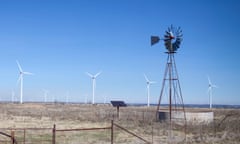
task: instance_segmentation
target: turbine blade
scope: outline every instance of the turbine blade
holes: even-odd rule
[[[154,84],[158,82],[155,81],[149,81],[150,84]]]
[[[207,76],[209,84],[209,85],[213,85],[211,83],[210,77],[209,79],[209,76]]]
[[[87,72],[86,73],[87,75],[91,77],[93,77],[93,75]]]
[[[19,63],[17,59],[16,62],[18,66],[20,72],[24,72],[23,71],[20,64]]]
[[[150,82],[146,75],[145,76],[145,72],[144,74],[145,80],[148,82]]]
[[[19,83],[22,76],[22,74],[20,74],[18,79],[16,83],[16,85]]]
[[[103,72],[101,71],[99,72],[94,76],[95,78],[101,74]]]
[[[23,74],[30,75],[35,75],[33,73],[27,72],[22,72]]]

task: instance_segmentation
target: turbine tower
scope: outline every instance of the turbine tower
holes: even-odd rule
[[[86,73],[88,76],[92,78],[92,96],[93,94],[92,99],[92,104],[96,103],[94,102],[95,96],[95,91],[96,83],[96,79],[101,73],[101,71],[97,73],[98,74],[93,75],[87,72]]]
[[[21,66],[17,60],[16,59],[17,66],[18,64],[19,72],[19,76],[18,83],[20,80],[20,102],[22,105],[23,101],[23,76],[26,75],[34,75],[32,73],[23,71]]]
[[[145,79],[147,84],[147,105],[149,108],[150,104],[150,85],[156,83],[155,81],[150,81],[146,75],[144,74]]]
[[[212,90],[213,88],[217,88],[217,86],[211,83],[211,81],[208,75],[208,83],[209,81],[208,87],[209,101],[209,108],[212,109]]]

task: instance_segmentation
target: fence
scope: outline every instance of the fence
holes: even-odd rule
[[[8,143],[15,144],[27,144],[31,143],[31,144],[35,143],[39,143],[40,142],[43,144],[48,144],[52,142],[52,139],[51,134],[52,128],[14,128],[8,129],[10,128],[6,128],[4,129],[0,129],[1,133],[0,134],[2,137],[0,137],[1,143],[10,144]],[[11,135],[7,134],[10,133]]]
[[[0,129],[0,142],[4,144],[32,144],[36,143],[47,144],[69,143],[67,142],[63,142],[68,140],[69,139],[73,139],[75,137],[79,137],[79,139],[74,141],[71,141],[71,144],[77,143],[77,144],[81,143],[81,141],[84,143],[105,143],[109,142],[113,144],[116,137],[114,134],[117,129],[113,128],[115,127],[140,140],[141,142],[150,144],[152,142],[149,142],[136,134],[125,128],[113,122],[113,120],[112,119],[111,124],[111,125],[104,127],[85,128],[69,129],[57,129],[56,125],[54,123],[53,128],[26,128],[4,129]],[[94,140],[90,142],[86,139],[87,135],[88,135],[90,139]],[[96,135],[96,131],[100,131],[101,133],[98,135]],[[101,131],[107,131],[104,133]],[[34,131],[35,132],[30,132],[30,131]],[[93,139],[97,137],[97,139]]]

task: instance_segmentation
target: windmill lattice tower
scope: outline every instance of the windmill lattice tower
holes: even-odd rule
[[[164,74],[160,95],[157,108],[157,119],[163,120],[169,122],[170,137],[172,137],[172,125],[177,123],[183,126],[185,131],[186,131],[186,118],[184,104],[178,74],[175,60],[174,55],[179,47],[182,40],[182,31],[180,27],[176,28],[172,26],[170,27],[169,27],[164,36],[164,40],[165,46],[167,50],[166,54],[168,55],[167,57],[167,61]],[[158,42],[159,42],[160,38],[157,36],[151,36],[151,45],[153,45]],[[162,101],[165,94],[167,95],[168,102],[167,107],[163,105]]]
[[[184,104],[179,79],[177,71],[176,63],[175,62],[174,53],[170,52],[167,52],[168,55],[167,60],[167,64],[166,64],[164,76],[161,90],[160,94],[159,103],[158,101],[157,111],[159,112],[164,109],[162,101],[165,93],[168,97],[168,102],[169,119],[170,121],[174,118],[173,113],[181,112],[182,113],[183,111],[183,119],[186,119],[185,114],[184,115],[185,111]],[[160,120],[161,119],[161,115],[159,115]]]

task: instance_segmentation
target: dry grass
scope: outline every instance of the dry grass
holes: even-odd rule
[[[28,103],[26,104],[0,104],[0,131],[4,131],[4,128],[52,128],[55,123],[58,129],[84,128],[99,127],[105,127],[110,126],[112,118],[117,123],[147,140],[154,143],[167,143],[169,133],[167,124],[165,123],[156,122],[155,115],[156,117],[156,107],[126,107],[120,108],[120,118],[117,120],[116,109],[109,105],[86,105],[70,104],[66,105],[62,104],[35,104]],[[186,135],[181,127],[174,127],[174,131],[172,133],[173,137],[175,143],[189,143],[207,144],[211,143],[218,144],[222,144],[229,143],[236,144],[240,142],[240,110],[218,109],[214,111],[215,119],[213,123],[206,125],[187,125]],[[65,132],[57,132],[57,143],[65,144],[70,143],[75,144],[83,143],[87,144],[94,143],[110,143],[110,130],[102,130],[98,131]],[[51,136],[52,135],[51,130],[39,131],[26,130],[26,139],[33,143],[34,140],[42,140],[42,143],[50,144]],[[114,143],[145,143],[117,128],[114,128]],[[18,135],[18,139],[22,139],[23,131],[16,131],[16,135]],[[5,139],[1,135],[0,140]],[[185,137],[185,141],[181,142]]]

